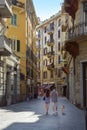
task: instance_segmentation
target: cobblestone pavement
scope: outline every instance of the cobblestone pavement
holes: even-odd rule
[[[0,108],[0,130],[85,130],[85,125],[84,112],[76,107],[72,104],[65,98],[59,98],[58,105],[58,114],[57,116],[53,115],[52,110],[52,106],[50,103],[49,115],[45,115],[45,111],[44,102],[42,99],[35,99],[30,101],[24,102],[9,106]],[[65,110],[63,115],[61,109],[62,107],[63,104],[65,106]]]

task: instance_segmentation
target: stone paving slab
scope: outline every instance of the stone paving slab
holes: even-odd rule
[[[49,113],[50,114],[46,116],[45,114],[45,110],[44,101],[41,99],[37,99],[25,102],[20,103],[5,107],[0,108],[0,130],[85,130],[85,124],[84,111],[81,110],[76,107],[72,104],[65,98],[59,98],[58,103],[58,115],[56,116],[53,115],[52,108],[52,103],[50,106]],[[64,115],[62,115],[62,111],[61,110],[63,104],[65,107]]]

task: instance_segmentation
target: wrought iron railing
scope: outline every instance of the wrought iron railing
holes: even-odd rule
[[[87,35],[87,23],[80,23],[76,25],[68,30],[68,39],[72,39],[82,36]]]
[[[5,40],[7,45],[10,47],[11,44],[10,43],[9,39],[4,35],[0,35],[0,39],[4,39]]]
[[[12,4],[12,0],[6,0],[9,6],[13,5]]]
[[[25,8],[25,7],[24,3],[20,2],[17,0],[12,0],[12,4],[21,8]]]

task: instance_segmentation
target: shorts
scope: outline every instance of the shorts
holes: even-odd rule
[[[50,98],[45,98],[45,103],[48,104],[50,103]]]

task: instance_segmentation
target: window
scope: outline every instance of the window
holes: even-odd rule
[[[87,26],[87,12],[85,12],[85,22]]]
[[[58,24],[59,27],[61,24],[61,19],[59,19]]]
[[[50,74],[50,78],[53,78],[53,71],[51,71]]]
[[[51,52],[55,52],[53,50],[53,46],[51,46]]]
[[[31,69],[31,76],[33,79],[33,69]]]
[[[58,64],[60,64],[60,54],[58,57]]]
[[[60,41],[58,44],[58,51],[60,51]]]
[[[86,12],[87,12],[87,2],[83,2],[83,11]]]
[[[47,53],[47,48],[44,48],[44,55],[48,54]]]
[[[40,49],[40,39],[38,42],[38,46]]]
[[[53,42],[53,34],[51,34],[50,37],[50,41]]]
[[[47,72],[45,72],[47,71],[43,72],[43,78],[46,79],[47,77]]]
[[[40,79],[40,73],[38,73],[38,79]]]
[[[49,59],[50,64],[52,61],[52,59]]]
[[[47,59],[44,60],[44,65],[47,66]]]
[[[46,66],[47,66],[47,59],[46,59],[43,61],[43,65]]]
[[[87,1],[83,2],[83,9],[85,16],[85,22],[87,25],[87,2],[85,2]]]
[[[47,41],[46,37],[45,36],[45,45]]]
[[[21,51],[20,50],[20,40],[17,40],[17,52]]]
[[[40,60],[40,51],[38,51],[38,57]]]
[[[38,38],[40,38],[40,29],[38,32]]]
[[[16,51],[17,45],[16,47],[17,43],[17,40],[13,39],[11,39],[12,41],[12,46],[11,44],[12,47],[11,48]]]
[[[53,30],[54,30],[54,22],[50,23],[50,29]]]
[[[46,33],[46,27],[44,27],[44,33]]]
[[[61,77],[61,70],[59,68],[58,70],[57,73],[58,71],[57,76],[60,77]]]
[[[58,38],[60,38],[60,30],[58,30]]]
[[[13,15],[11,18],[11,24],[16,26],[17,24],[17,16],[18,15],[14,14]]]
[[[12,39],[11,38],[12,41],[11,48],[15,51],[19,52],[20,50],[20,40]]]

